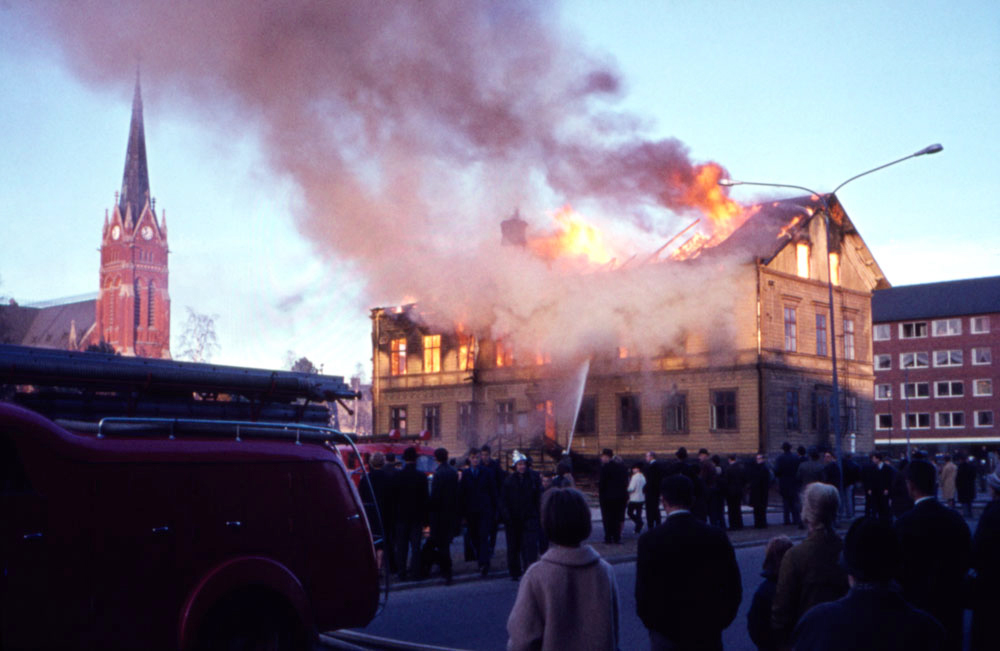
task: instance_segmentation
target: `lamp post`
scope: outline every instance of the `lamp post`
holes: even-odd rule
[[[831,212],[828,197],[833,195],[847,184],[861,177],[882,169],[919,156],[938,153],[943,150],[942,144],[932,144],[914,153],[871,169],[851,177],[841,183],[829,194],[823,194],[806,187],[798,185],[773,183],[740,181],[731,179],[719,179],[718,184],[727,187],[742,185],[748,185],[796,189],[818,196],[823,203],[827,251],[827,257],[830,345],[832,365],[832,418],[835,435],[835,451],[840,469],[839,492],[843,497],[843,460],[841,424],[839,402],[839,386],[837,365],[833,287],[830,232]]]

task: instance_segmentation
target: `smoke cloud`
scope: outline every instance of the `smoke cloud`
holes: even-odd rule
[[[589,347],[671,347],[692,329],[726,332],[732,305],[725,266],[712,268],[713,292],[698,291],[706,275],[698,265],[646,265],[610,273],[586,272],[572,260],[562,264],[541,261],[522,249],[499,246],[499,222],[519,207],[534,228],[546,228],[545,212],[567,202],[591,207],[614,226],[625,224],[657,237],[622,243],[623,257],[651,252],[690,219],[679,220],[700,205],[690,194],[699,170],[681,141],[643,139],[639,117],[615,109],[625,85],[611,57],[583,50],[558,24],[555,10],[530,0],[338,1],[231,0],[160,2],[78,0],[16,4],[11,11],[43,28],[62,49],[67,63],[81,79],[100,86],[130,83],[136,54],[140,57],[145,86],[174,94],[205,121],[217,119],[220,129],[251,130],[261,138],[272,173],[292,179],[301,192],[301,204],[293,207],[297,226],[334,269],[354,269],[366,285],[364,308],[416,299],[427,317],[446,327],[460,321],[483,334],[512,337],[517,345],[568,358]]]

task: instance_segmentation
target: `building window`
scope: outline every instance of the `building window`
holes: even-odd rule
[[[993,396],[992,379],[977,379],[973,381],[973,395],[978,397],[981,396]]]
[[[710,407],[711,427],[712,430],[734,430],[738,429],[736,398],[736,390],[712,390],[710,393],[711,403]]]
[[[846,423],[848,432],[855,432],[857,428],[858,403],[857,396],[853,395],[847,395],[845,399],[847,415],[847,421]]]
[[[956,411],[952,412],[936,412],[936,428],[960,428],[965,426],[964,417],[964,412],[960,411]]]
[[[687,415],[686,394],[680,393],[672,393],[665,399],[663,410],[663,429],[665,433],[670,433],[674,434],[687,432]]]
[[[844,349],[845,359],[850,360],[854,360],[856,355],[855,344],[855,336],[854,319],[844,319],[843,328],[844,326]]]
[[[909,429],[930,429],[930,413],[907,413],[905,418],[906,428]]]
[[[514,360],[513,350],[512,347],[502,340],[496,340],[495,345],[496,350],[495,361],[497,367],[506,367],[513,366]]]
[[[596,398],[593,396],[584,396],[581,401],[576,421],[575,430],[576,434],[585,435],[594,434],[596,431]]]
[[[625,394],[619,396],[619,431],[624,434],[635,434],[640,432],[641,428],[639,396],[634,394]]]
[[[405,435],[407,431],[407,410],[406,406],[392,406],[390,409],[390,429],[397,430],[400,434]]]
[[[816,324],[816,354],[825,356],[827,353],[827,322],[825,314],[816,314],[815,322]]]
[[[873,326],[873,337],[875,341],[886,341],[891,339],[891,324],[878,324]]]
[[[440,405],[425,405],[423,408],[423,430],[429,432],[432,438],[436,439],[441,437],[441,430]]]
[[[876,429],[881,430],[889,430],[893,428],[892,415],[891,413],[886,413],[882,414],[876,414]]]
[[[537,415],[541,416],[543,423],[543,432],[545,437],[551,440],[555,440],[556,432],[556,422],[554,414],[554,404],[552,400],[547,400],[536,403],[535,407]]]
[[[892,384],[879,384],[875,386],[875,400],[892,400]]]
[[[914,353],[900,353],[900,362],[901,368],[927,368],[929,365],[927,352],[918,352]]]
[[[475,403],[471,402],[463,402],[458,404],[458,427],[459,437],[463,440],[467,441],[474,440],[477,428]]]
[[[962,330],[960,317],[951,319],[932,320],[932,333],[934,337],[945,336],[951,336],[960,335]]]
[[[428,335],[423,337],[423,369],[424,373],[436,373],[441,371],[441,335]]]
[[[134,279],[133,286],[134,297],[133,312],[133,319],[134,327],[138,328],[141,324],[141,317],[142,313],[141,308],[141,284],[139,279]]]
[[[797,351],[797,319],[796,308],[792,307],[784,307],[784,350],[792,352]]]
[[[804,242],[799,242],[796,247],[797,275],[802,278],[809,278],[810,264],[809,266],[810,254],[810,247],[808,243]]]
[[[935,397],[941,398],[948,397],[959,397],[964,396],[964,383],[961,381],[939,381],[935,383]]]
[[[814,391],[812,395],[812,403],[811,418],[813,430],[821,434],[828,434],[832,428],[832,411],[830,407],[831,399],[830,393],[826,389]]]
[[[921,399],[929,397],[929,384],[926,382],[910,382],[901,385],[901,395],[905,398]]]
[[[875,356],[874,361],[874,366],[875,370],[891,370],[892,366],[891,361],[892,356],[889,354],[880,354]]]
[[[475,338],[471,335],[464,335],[460,334],[458,339],[459,343],[458,348],[458,366],[460,371],[470,371],[475,369]]]
[[[952,349],[950,350],[940,350],[934,351],[934,366],[937,367],[960,366],[963,364],[963,351],[960,349]]]
[[[901,339],[923,338],[927,336],[927,322],[910,322],[899,324],[899,335]]]
[[[547,352],[537,352],[536,355],[536,365],[543,366],[541,365],[551,364],[552,360],[551,358],[551,354]]]
[[[991,356],[991,348],[988,347],[972,348],[972,361],[973,365],[990,365],[992,361]]]
[[[796,389],[786,391],[786,431],[800,431],[800,414],[799,391]]]
[[[153,281],[149,281],[147,292],[147,325],[149,328],[153,328],[155,324],[155,286]]]
[[[400,338],[391,340],[390,347],[390,374],[393,376],[406,375],[406,338]]]
[[[983,411],[978,411],[974,412],[974,419],[975,427],[992,427],[994,424],[993,410],[985,410]]]
[[[990,332],[990,320],[988,316],[970,317],[970,330],[972,334],[984,334]]]
[[[514,418],[515,414],[514,410],[515,404],[513,400],[497,401],[496,406],[496,413],[497,425],[496,434],[500,436],[509,436],[514,434]]]
[[[840,285],[840,263],[839,254],[835,252],[829,252],[829,264],[831,283],[835,285]]]

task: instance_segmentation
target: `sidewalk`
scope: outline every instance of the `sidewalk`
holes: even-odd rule
[[[785,535],[797,542],[805,537],[805,531],[793,525],[782,525],[782,507],[780,502],[770,502],[767,511],[768,528],[756,529],[752,526],[753,516],[750,507],[743,505],[744,529],[726,532],[734,547],[740,548],[766,544],[773,537]],[[634,533],[634,524],[626,519],[621,544],[603,543],[603,527],[596,499],[588,495],[592,515],[593,531],[587,542],[607,561],[612,564],[633,562],[636,558],[638,535]],[[463,537],[459,536],[452,541],[451,552],[453,563],[453,582],[463,582],[485,579],[480,576],[477,561],[465,561]],[[505,535],[502,524],[498,534],[488,579],[508,578]],[[405,589],[444,584],[439,569],[435,566],[429,578],[399,582],[395,577],[391,577],[391,589]],[[972,531],[986,503],[985,495],[978,495],[973,510],[974,518],[967,521]],[[864,502],[859,498],[856,503],[856,518],[864,515]]]

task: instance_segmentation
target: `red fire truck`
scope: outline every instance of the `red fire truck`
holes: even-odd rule
[[[378,611],[381,594],[371,533],[357,490],[333,444],[351,445],[347,438],[326,426],[329,410],[309,402],[345,399],[354,395],[338,377],[4,346],[0,350],[0,649],[114,649],[309,648],[321,631],[366,625]]]

